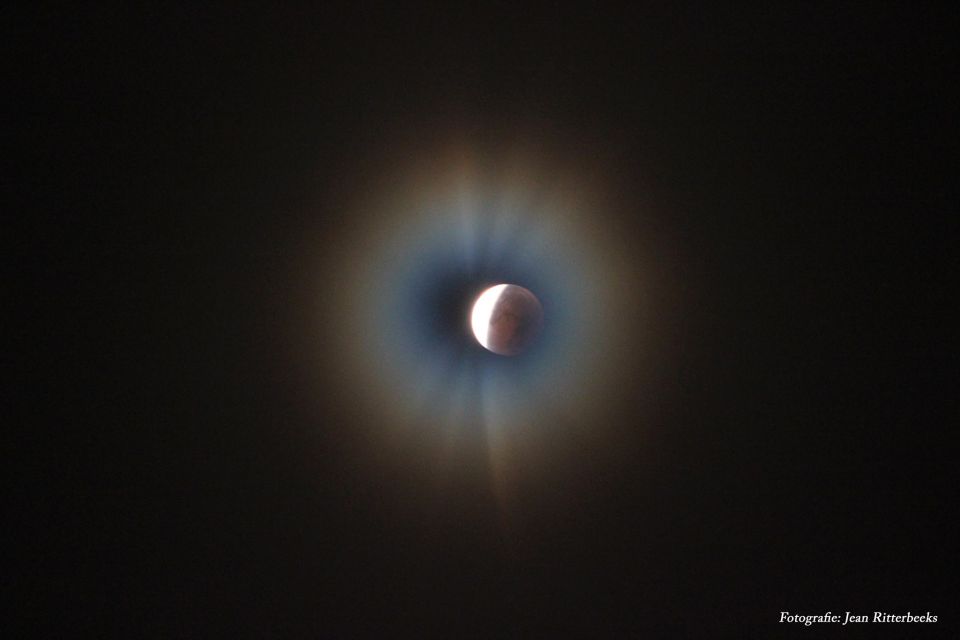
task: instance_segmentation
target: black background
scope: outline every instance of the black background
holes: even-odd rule
[[[749,636],[779,633],[778,611],[933,612],[940,624],[891,630],[914,638],[948,630],[957,611],[955,512],[956,322],[947,313],[956,239],[956,107],[947,100],[956,50],[954,22],[908,3],[865,9],[834,5],[719,9],[662,5],[568,11],[554,6],[438,6],[430,8],[173,8],[160,5],[4,10],[5,120],[8,270],[8,396],[20,414],[9,422],[8,567],[4,583],[18,609],[12,623],[43,633],[184,637],[399,636],[406,630],[446,637],[628,636],[641,631],[705,637],[730,624]],[[336,243],[346,212],[330,197],[386,139],[429,137],[432,124],[476,136],[526,127],[577,154],[580,139],[614,148],[613,177],[659,203],[652,226],[667,230],[681,257],[663,269],[682,285],[680,319],[663,339],[672,390],[657,409],[653,443],[595,473],[566,480],[583,498],[570,507],[552,486],[522,486],[523,531],[506,533],[481,473],[468,467],[438,494],[415,464],[369,464],[369,444],[352,435],[347,398],[305,394],[280,334],[309,320],[290,309],[304,280],[295,246],[304,227],[320,224],[324,242]],[[624,433],[651,416],[625,406],[617,429]],[[635,216],[627,186],[619,212]],[[638,379],[624,377],[625,398]]]

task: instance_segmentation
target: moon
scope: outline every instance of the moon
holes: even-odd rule
[[[499,355],[514,356],[525,350],[534,340],[542,327],[543,321],[543,310],[540,302],[531,291],[521,286],[510,284],[498,284],[483,291],[473,305],[471,316],[471,325],[477,341],[486,349]]]

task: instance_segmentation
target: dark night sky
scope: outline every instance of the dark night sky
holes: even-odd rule
[[[948,444],[957,424],[956,328],[947,288],[956,268],[956,112],[946,101],[957,33],[946,18],[903,4],[868,11],[834,6],[723,10],[665,5],[587,11],[438,7],[428,10],[185,8],[4,9],[8,188],[8,288],[16,318],[8,325],[7,395],[21,412],[4,448],[10,455],[6,588],[35,638],[63,629],[121,637],[299,637],[400,636],[403,629],[445,637],[553,637],[577,630],[608,638],[642,631],[672,637],[702,637],[731,624],[749,635],[775,635],[778,611],[932,612],[941,616],[937,628],[891,629],[916,638],[948,631],[957,612],[955,449]],[[505,530],[481,464],[467,455],[439,488],[428,471],[393,455],[377,462],[364,432],[352,428],[349,396],[306,391],[285,334],[310,322],[294,303],[305,280],[298,242],[304,227],[321,225],[320,253],[352,212],[337,205],[343,184],[363,185],[390,141],[426,139],[436,130],[463,130],[478,141],[522,129],[576,156],[584,141],[606,149],[625,224],[635,215],[638,247],[668,242],[653,299],[680,311],[661,337],[656,408],[631,406],[645,375],[623,372],[617,455],[582,463],[557,455],[552,470],[518,486],[519,526]],[[652,219],[628,205],[633,200],[657,203]],[[649,439],[630,436],[641,421]]]

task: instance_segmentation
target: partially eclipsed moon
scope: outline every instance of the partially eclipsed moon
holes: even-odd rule
[[[525,349],[533,340],[540,331],[543,321],[543,312],[541,304],[534,294],[524,287],[507,284],[499,284],[485,290],[474,303],[471,316],[471,323],[474,334],[479,343],[491,352],[501,355],[516,355]]]

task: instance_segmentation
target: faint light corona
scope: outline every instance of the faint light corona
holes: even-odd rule
[[[490,350],[488,338],[492,315],[497,303],[507,284],[499,284],[485,290],[478,298],[474,304],[471,317],[471,325],[475,336],[479,343],[485,348]]]

